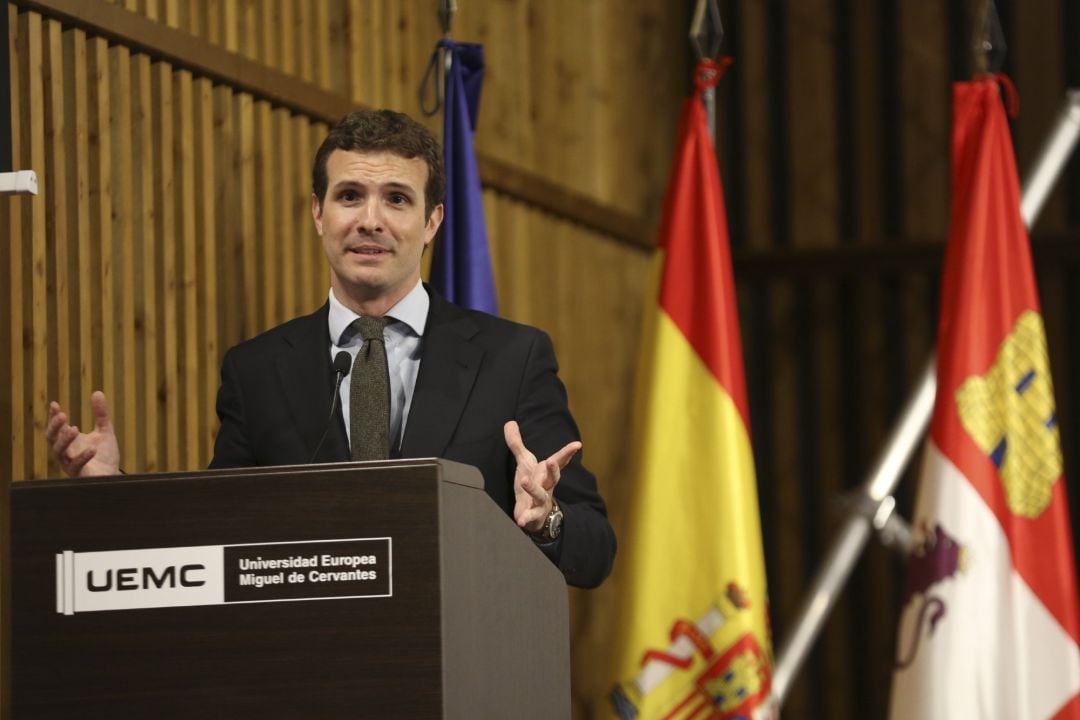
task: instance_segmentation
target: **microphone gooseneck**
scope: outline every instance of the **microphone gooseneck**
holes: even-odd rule
[[[332,368],[335,373],[334,387],[328,419],[323,433],[309,462],[313,464],[327,436],[333,420],[340,392],[340,384],[346,375],[350,373],[352,359],[348,352],[343,350],[338,352],[333,359]]]

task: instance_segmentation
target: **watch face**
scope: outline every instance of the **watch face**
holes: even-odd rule
[[[563,518],[563,514],[560,512],[556,512],[550,519],[550,525],[548,531],[549,536],[553,539],[558,538],[561,532],[561,527]]]

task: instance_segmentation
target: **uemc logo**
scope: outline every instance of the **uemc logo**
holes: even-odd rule
[[[206,566],[200,563],[173,565],[156,568],[152,566],[96,569],[86,571],[86,589],[93,592],[188,588],[200,587],[206,584],[205,576]]]
[[[224,598],[223,546],[191,546],[185,547],[151,548],[105,551],[77,552],[66,550],[56,554],[57,612],[65,614],[93,611],[220,604]]]

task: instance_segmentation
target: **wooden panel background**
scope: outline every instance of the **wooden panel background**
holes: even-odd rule
[[[60,399],[84,422],[91,389],[106,389],[115,414],[126,467],[147,471],[196,469],[209,461],[216,424],[213,408],[220,356],[230,345],[322,303],[328,285],[320,247],[309,220],[310,163],[328,118],[278,101],[270,90],[230,84],[155,54],[144,39],[107,39],[30,0],[9,3],[15,166],[39,172],[40,196],[0,199],[0,276],[9,278],[0,308],[0,432],[0,483],[56,475],[41,437],[48,399]],[[933,343],[941,248],[948,221],[950,82],[969,73],[970,1],[906,0],[724,0],[725,51],[737,60],[719,87],[718,144],[735,253],[775,635],[782,639],[842,513],[844,494],[859,485]],[[487,68],[477,141],[487,173],[485,202],[502,314],[551,332],[587,450],[619,532],[627,492],[626,431],[647,265],[689,67],[685,38],[690,0],[487,0],[460,3],[453,37],[486,44]],[[418,116],[417,88],[440,30],[431,0],[88,0],[76,4],[102,16],[118,8],[229,54],[214,58],[243,58],[264,76],[297,81],[310,104],[389,106]],[[788,717],[881,717],[886,707],[902,566],[887,551],[870,547],[785,707]],[[1029,167],[1069,84],[1080,85],[1080,57],[1069,41],[1080,31],[1080,11],[1071,0],[998,0],[1010,50],[1006,68],[1020,89],[1023,113],[1012,123],[1021,170]],[[1037,225],[1034,239],[1069,474],[1076,474],[1080,386],[1069,380],[1080,367],[1079,258],[1080,164],[1075,160]],[[602,717],[609,685],[604,650],[615,629],[606,610],[619,588],[620,567],[598,592],[572,592],[575,716]],[[523,176],[558,190],[561,201],[542,209],[517,190]],[[899,498],[909,508],[914,477],[907,477]],[[507,181],[507,168],[528,174]]]
[[[722,85],[718,150],[724,178],[735,257],[775,637],[785,638],[811,578],[846,511],[844,497],[860,485],[934,345],[942,247],[948,224],[951,82],[970,77],[974,2],[820,0],[757,2],[726,1],[720,4],[736,61]],[[886,549],[870,545],[790,695],[784,714],[793,717],[885,717],[903,567]],[[1009,48],[1005,68],[1020,90],[1022,112],[1012,123],[1021,177],[1031,165],[1064,100],[1066,88],[1080,83],[1080,53],[1073,42],[1080,18],[1075,2],[1054,0],[1025,3],[997,1]],[[1080,399],[1073,378],[1080,366],[1077,326],[1080,250],[1077,233],[1080,162],[1074,157],[1034,229],[1033,244],[1053,367],[1067,478],[1079,472],[1075,418]],[[909,470],[897,495],[904,515],[909,516],[917,477]],[[1070,496],[1075,526],[1078,495],[1074,479]]]
[[[210,459],[216,427],[213,405],[223,350],[275,324],[320,306],[329,282],[309,211],[310,161],[327,128],[324,118],[312,117],[172,64],[115,38],[108,39],[51,15],[47,2],[31,8],[8,4],[13,63],[16,165],[39,172],[39,196],[0,199],[4,275],[11,278],[3,308],[3,417],[6,445],[0,472],[4,482],[57,475],[41,437],[48,400],[60,399],[80,421],[88,420],[87,395],[99,387],[109,395],[126,467],[152,471],[199,469]],[[483,13],[465,6],[455,20],[455,38],[486,43],[488,57],[479,138],[484,156],[538,174],[581,199],[633,215],[642,239],[649,237],[666,177],[680,97],[685,86],[684,15],[651,0],[585,3],[563,0],[549,3],[491,2]],[[502,313],[541,326],[554,335],[578,420],[587,430],[588,462],[602,478],[620,476],[622,428],[627,409],[647,252],[490,187],[484,192]],[[112,4],[290,76],[349,103],[394,107],[419,117],[417,90],[440,31],[433,2],[301,0],[131,1]],[[641,107],[665,109],[650,116]]]

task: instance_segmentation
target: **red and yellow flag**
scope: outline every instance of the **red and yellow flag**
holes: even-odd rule
[[[952,210],[943,281],[937,364],[937,393],[915,513],[915,543],[901,612],[891,706],[892,718],[999,718],[1005,720],[1080,717],[1080,609],[1050,368],[1027,233],[1020,214],[1020,193],[1009,130],[995,78],[954,85]]]
[[[686,100],[655,261],[660,288],[647,305],[635,411],[633,482],[627,525],[621,532],[620,561],[616,570],[619,593],[611,705],[621,718],[712,718],[757,717],[767,713],[771,686],[772,658],[760,524],[737,310],[721,182],[700,93],[718,80],[722,68],[708,61],[698,67],[697,93]]]

